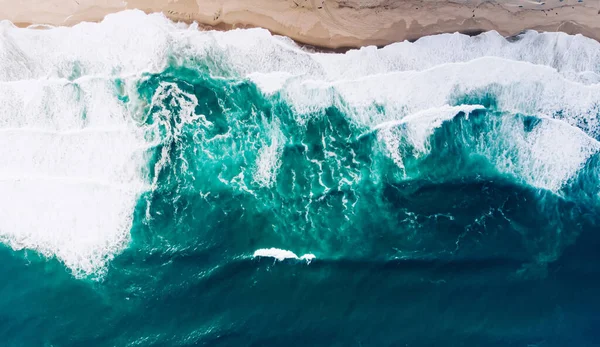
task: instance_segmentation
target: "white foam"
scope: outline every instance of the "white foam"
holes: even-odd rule
[[[263,143],[261,148],[259,149],[256,161],[256,167],[254,175],[254,179],[261,187],[270,187],[275,183],[277,174],[281,165],[281,158],[285,137],[279,126],[279,122],[276,120],[270,123],[264,122],[263,129],[269,129],[270,143]]]
[[[144,174],[149,144],[144,138],[144,131],[136,123],[136,117],[118,99],[112,76],[136,75],[147,69],[160,70],[165,62],[165,35],[158,35],[152,27],[142,28],[153,20],[165,21],[160,17],[130,13],[128,21],[111,22],[110,17],[104,24],[83,24],[73,28],[59,28],[47,30],[17,29],[3,22],[0,26],[0,153],[0,240],[15,249],[30,248],[50,257],[56,257],[77,275],[86,275],[103,271],[108,261],[125,248],[129,241],[134,207],[139,196],[149,186]],[[136,18],[147,23],[136,29]],[[132,35],[122,35],[121,29],[131,29]],[[84,78],[87,76],[105,76],[101,78]]]
[[[294,76],[287,72],[281,72],[265,73],[255,72],[247,75],[247,77],[259,87],[264,94],[270,95],[282,89],[287,81],[289,79]]]
[[[124,13],[107,16],[101,24],[89,23],[81,23],[71,28],[65,27],[58,27],[46,30],[18,29],[4,21],[0,26],[0,59],[3,63],[3,67],[0,71],[0,80],[4,81],[53,77],[67,78],[79,75],[95,75],[134,74],[143,71],[156,71],[164,67],[169,47],[169,32],[177,27],[159,14],[146,15],[140,11],[128,11]]]
[[[495,95],[500,109],[512,112],[560,118],[564,123],[545,122],[531,133],[523,135],[513,162],[497,161],[500,167],[538,186],[556,190],[569,179],[596,148],[594,142],[573,127],[580,126],[588,135],[600,132],[598,117],[600,98],[600,43],[578,35],[526,32],[518,42],[509,42],[493,31],[474,37],[457,34],[441,35],[423,38],[414,43],[402,42],[380,49],[368,47],[342,54],[308,53],[289,40],[276,37],[261,29],[200,32],[197,27],[171,23],[161,14],[147,15],[140,11],[127,11],[107,16],[102,23],[82,23],[71,28],[61,27],[44,30],[19,29],[4,21],[0,25],[0,239],[15,248],[30,248],[59,259],[78,274],[97,272],[127,244],[135,200],[153,182],[145,182],[146,150],[150,145],[137,124],[146,117],[143,106],[136,105],[135,85],[142,74],[162,71],[172,61],[184,64],[189,61],[204,62],[213,77],[232,77],[252,80],[267,96],[279,92],[301,116],[331,106],[340,107],[359,126],[387,131],[400,121],[413,128],[411,140],[419,151],[427,152],[427,136],[456,109],[448,108],[456,94],[487,91]],[[269,186],[275,181],[283,140],[274,125],[270,142],[262,144],[254,174],[255,182]],[[169,134],[175,139],[184,122],[207,122],[191,111],[198,101],[171,86],[169,92],[184,107],[186,114]],[[289,251],[271,249],[254,252],[259,256],[297,256]],[[126,94],[134,101],[126,108],[117,98],[117,94]],[[126,86],[120,91],[112,81],[116,77],[125,80]],[[155,170],[160,171],[169,153],[164,153]]]
[[[371,127],[401,119],[408,114],[417,114],[431,108],[436,109],[443,107],[456,95],[490,94],[496,98],[498,109],[508,112],[534,115],[538,117],[555,117],[563,121],[563,125],[574,127],[571,132],[544,125],[528,136],[529,141],[521,141],[514,155],[520,159],[511,163],[519,168],[506,170],[534,186],[557,192],[573,177],[596,147],[581,145],[588,142],[589,138],[600,133],[600,86],[583,84],[571,81],[551,67],[497,58],[485,57],[466,62],[446,64],[422,71],[397,72],[345,81],[333,82],[304,81],[295,86],[288,83],[284,92],[286,96],[297,108],[300,113],[333,105],[346,108],[353,121],[362,126]],[[416,148],[418,153],[427,153],[427,142],[423,140],[435,126],[435,121],[429,126],[423,126],[432,120],[423,120],[423,124],[413,128],[422,132],[399,133],[396,128],[381,132],[382,138],[393,160],[401,167],[403,161],[396,150],[400,140],[424,145]],[[384,113],[374,111],[372,104],[386,105]],[[499,137],[494,139],[496,146],[503,146]],[[341,96],[342,104],[335,98],[336,94]],[[581,127],[588,135],[576,128]],[[303,89],[312,90],[307,94]],[[566,143],[563,147],[556,144]]]
[[[589,158],[600,150],[600,143],[581,130],[563,121],[542,117],[531,131],[526,131],[521,120],[511,115],[505,115],[499,120],[490,120],[500,124],[499,128],[492,129],[476,138],[474,152],[487,157],[499,171],[513,175],[529,185],[557,192],[575,176]],[[441,126],[443,122],[451,119],[461,111],[468,115],[476,109],[486,109],[480,105],[445,106],[429,109],[407,116],[399,120],[381,123],[373,128],[385,146],[391,158],[400,168],[404,168],[403,159],[398,149],[402,145],[411,145],[414,156],[418,157],[430,152],[429,139],[435,129]],[[470,137],[474,134],[457,134],[455,136]]]
[[[305,260],[308,264],[317,257],[313,254],[309,253],[303,255],[299,257],[294,253],[288,250],[281,249],[275,248],[270,248],[266,249],[259,249],[254,252],[253,257],[268,257],[273,258],[279,261],[282,261],[288,259]]]
[[[399,152],[400,144],[410,144],[413,148],[413,155],[418,156],[429,152],[429,138],[433,133],[435,129],[440,127],[442,123],[455,117],[458,113],[463,112],[467,115],[476,110],[481,110],[486,108],[480,105],[469,105],[453,106],[446,105],[436,108],[432,108],[411,114],[398,120],[385,121],[372,127],[372,131],[377,131],[377,136],[384,144],[391,158],[400,168],[404,169],[403,159]],[[400,129],[397,127],[404,126]]]
[[[32,80],[1,85],[0,136],[0,239],[15,249],[30,248],[48,256],[55,256],[78,275],[89,274],[103,270],[107,262],[128,244],[132,214],[138,195],[145,189],[142,174],[146,144],[140,131],[130,118],[127,111],[112,94],[110,81],[92,81],[76,86]]]
[[[165,134],[162,140],[163,144],[159,160],[155,163],[153,176],[152,191],[157,188],[159,175],[171,159],[170,151],[173,145],[181,147],[184,144],[179,140],[185,126],[192,123],[198,123],[197,126],[212,126],[203,115],[195,115],[194,108],[198,105],[198,101],[195,95],[186,93],[175,83],[169,82],[161,82],[154,94],[150,105],[148,109],[153,111],[157,126],[153,129],[155,132],[154,136],[156,142],[160,141],[160,135],[157,134],[162,126],[164,130]],[[179,106],[179,114],[175,115],[167,108],[166,98],[172,98],[168,105],[169,107]],[[187,172],[187,162],[181,157],[183,163],[182,172]],[[148,212],[151,205],[147,205]]]
[[[600,143],[580,130],[562,121],[544,118],[529,132],[525,131],[522,122],[511,117],[506,117],[502,122],[499,132],[493,132],[489,135],[484,134],[482,140],[478,144],[477,151],[487,157],[499,171],[511,174],[521,179],[529,185],[557,192],[575,176],[589,158],[600,150]]]
[[[344,107],[336,100],[336,95],[341,96],[341,100],[353,108],[363,110],[354,114],[355,120],[370,127],[378,123],[390,120],[386,114],[382,119],[375,111],[365,117],[364,113],[374,104],[386,106],[387,113],[414,113],[433,107],[441,107],[449,103],[454,95],[488,91],[497,98],[500,108],[508,111],[535,114],[552,114],[562,110],[565,116],[574,119],[581,117],[596,118],[592,112],[600,96],[600,85],[585,85],[568,80],[551,68],[522,62],[490,57],[484,57],[464,63],[454,63],[444,64],[424,71],[391,72],[386,74],[361,77],[356,79],[331,82],[309,79],[287,84],[283,92],[286,97],[299,111],[316,109],[334,105]]]

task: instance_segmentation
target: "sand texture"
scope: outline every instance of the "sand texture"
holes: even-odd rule
[[[132,0],[127,2],[118,0],[0,0],[0,19],[8,20],[20,26],[28,26],[32,24],[73,25],[82,21],[100,21],[107,14],[127,9],[137,8],[147,12],[163,12],[174,21],[197,22],[208,27],[223,29],[243,27],[263,27],[277,34],[286,35],[301,43],[332,49],[373,45],[383,45],[393,42],[416,39],[426,35],[450,32],[477,33],[482,31],[495,30],[508,37],[527,29],[542,31],[561,31],[571,34],[579,33],[600,41],[600,0],[588,0],[581,2],[577,0],[551,0],[544,2],[517,0],[496,1],[468,0],[443,1],[439,0]]]

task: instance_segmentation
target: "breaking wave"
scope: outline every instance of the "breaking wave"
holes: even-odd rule
[[[20,29],[5,21],[0,24],[0,194],[0,240],[14,249],[30,249],[61,261],[78,276],[103,273],[115,256],[129,249],[152,254],[215,248],[230,257],[245,255],[312,260],[312,251],[334,258],[410,259],[492,257],[509,249],[519,262],[541,266],[558,258],[564,248],[578,238],[580,220],[598,209],[600,164],[600,44],[583,36],[529,31],[509,41],[492,31],[473,37],[457,34],[437,35],[381,48],[367,47],[342,54],[315,53],[259,28],[224,32],[200,31],[196,25],[173,24],[162,15],[128,11],[107,16],[103,22],[42,30]],[[301,258],[286,249],[301,251]],[[224,250],[225,237],[232,243]]]

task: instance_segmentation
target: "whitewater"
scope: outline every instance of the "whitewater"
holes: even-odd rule
[[[342,111],[349,124],[360,131],[350,136],[356,139],[374,138],[377,146],[398,169],[392,175],[401,182],[425,176],[413,166],[432,152],[434,132],[458,117],[473,118],[475,113],[493,109],[496,113],[487,117],[495,125],[466,144],[472,154],[487,159],[496,170],[522,184],[560,196],[569,195],[574,183],[583,187],[583,195],[595,204],[598,197],[598,169],[589,165],[598,152],[600,101],[600,44],[582,36],[528,31],[508,41],[494,31],[471,37],[459,34],[446,34],[393,44],[383,48],[367,47],[342,54],[311,52],[286,38],[272,35],[263,29],[234,30],[226,32],[202,31],[194,24],[173,23],[160,14],[147,15],[137,10],[108,15],[101,23],[82,23],[70,28],[21,29],[6,21],[0,24],[0,185],[0,240],[15,250],[29,249],[58,260],[79,277],[99,273],[130,244],[135,207],[143,203],[147,220],[152,220],[149,194],[160,187],[159,177],[176,158],[172,152],[181,145],[186,127],[213,128],[219,126],[199,111],[199,100],[178,82],[169,68],[193,67],[213,81],[254,84],[266,99],[278,96],[292,111],[291,121],[299,128],[306,128],[311,119],[332,107]],[[251,195],[276,186],[282,169],[283,151],[292,139],[275,109],[271,118],[260,121],[265,127],[254,138],[257,158],[244,160],[243,169],[226,178],[215,166],[205,173]],[[313,194],[356,185],[359,177],[352,172],[329,178],[326,170],[334,170],[325,158],[337,156],[323,137],[324,158],[312,158],[318,176]],[[327,254],[328,248],[309,241],[306,246],[289,248],[318,253],[318,257],[354,256],[351,251]],[[159,81],[149,97],[140,92],[140,85],[162,74],[172,74],[170,81]],[[295,253],[260,251],[258,246],[245,254],[298,259]],[[194,133],[201,141],[218,141],[218,136],[231,136],[235,129],[230,128],[214,138]],[[523,127],[523,118],[534,117],[536,126],[529,130]],[[191,164],[184,161],[178,172],[184,176]],[[590,170],[584,181],[577,180],[583,169]],[[214,158],[226,153],[207,153]],[[263,248],[281,247],[286,242]],[[342,205],[357,203],[346,199]],[[455,137],[472,135],[458,132]]]
[[[7,346],[435,346],[598,346],[600,213],[600,43],[583,36],[529,31],[508,39],[493,31],[477,35],[441,34],[379,48],[367,47],[342,53],[318,52],[262,29],[206,31],[193,24],[174,23],[161,14],[127,11],[109,15],[101,23],[83,23],[70,27],[19,28],[7,21],[0,22],[0,303],[0,341]]]

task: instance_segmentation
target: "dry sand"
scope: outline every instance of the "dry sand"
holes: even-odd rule
[[[550,0],[543,2],[528,0],[132,0],[128,1],[112,0],[0,0],[0,19],[7,19],[20,26],[27,26],[31,24],[72,25],[82,21],[100,21],[107,14],[127,9],[137,8],[147,12],[163,12],[174,21],[197,22],[206,26],[222,29],[241,27],[263,27],[275,33],[288,36],[301,43],[328,48],[357,47],[367,45],[384,45],[392,42],[416,39],[425,35],[449,32],[475,33],[490,30],[496,30],[506,36],[514,35],[526,29],[533,29],[541,31],[561,31],[571,34],[579,33],[600,41],[600,0]]]

